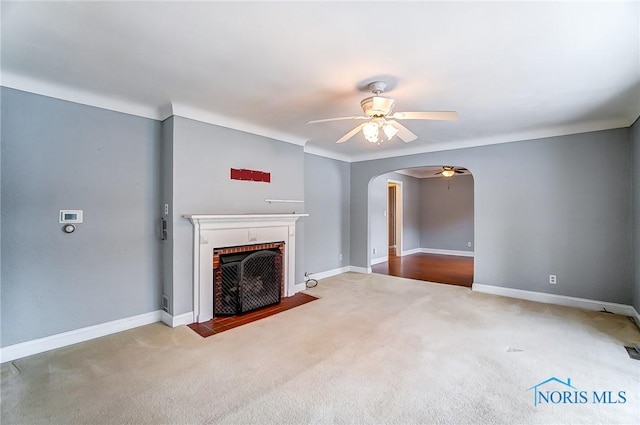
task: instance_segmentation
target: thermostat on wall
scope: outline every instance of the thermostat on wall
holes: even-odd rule
[[[83,210],[60,210],[59,223],[83,223]]]

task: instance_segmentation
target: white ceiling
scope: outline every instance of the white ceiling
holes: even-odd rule
[[[630,126],[640,114],[640,7],[638,2],[344,2],[2,2],[2,85],[160,119],[173,113],[300,144],[307,150],[343,159],[356,160]],[[359,102],[369,95],[365,85],[380,78],[389,84],[386,94],[396,99],[396,111],[455,110],[460,114],[459,122],[403,121],[419,138],[408,145],[397,140],[378,146],[367,143],[360,134],[340,146],[333,142],[360,122],[346,121],[308,125],[307,120],[362,114]]]

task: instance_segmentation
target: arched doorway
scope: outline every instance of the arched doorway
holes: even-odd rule
[[[370,225],[369,234],[371,250],[371,268],[373,272],[441,283],[445,283],[471,287],[473,280],[474,256],[474,183],[472,174],[464,167],[430,166],[400,170],[381,175],[371,180],[369,187],[369,197]]]

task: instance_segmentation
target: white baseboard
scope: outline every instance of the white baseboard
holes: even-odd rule
[[[289,294],[286,296],[292,296],[299,292],[304,291],[306,288],[306,283],[304,282],[300,282],[298,283],[294,283],[291,288],[290,287]]]
[[[449,250],[428,248],[415,248],[408,250],[403,250],[400,256],[405,256],[414,254],[419,253],[426,253],[444,255],[459,256],[470,257],[474,257],[474,251]],[[387,256],[371,260],[371,265],[375,265],[384,262],[388,261],[388,256]]]
[[[338,275],[349,272],[353,272],[367,274],[371,274],[371,267],[367,268],[352,266],[346,266],[338,268],[322,272],[310,273],[310,277],[317,280],[323,279]],[[297,285],[305,285],[304,288],[306,288],[305,282]]]
[[[151,312],[83,328],[41,338],[0,348],[0,362],[5,362],[63,347],[119,332],[141,326],[161,321],[161,310]]]
[[[193,323],[194,319],[193,312],[184,313],[179,315],[174,316],[164,311],[161,311],[161,321],[168,326],[174,328],[183,325],[187,325]]]
[[[426,253],[444,255],[461,256],[470,257],[474,257],[474,252],[472,251],[449,250],[440,249],[424,248],[420,248],[418,252]]]
[[[603,308],[610,312],[617,314],[634,317],[640,324],[640,317],[633,306],[609,302],[579,298],[575,297],[545,293],[496,286],[476,283],[473,283],[472,288],[473,291],[521,299],[538,302],[579,308],[596,311],[602,311]]]
[[[338,275],[350,271],[350,266],[344,266],[346,267],[342,267],[322,272],[314,273],[310,273],[310,277],[314,279],[318,280]]]
[[[371,265],[374,265],[389,261],[388,260],[388,256],[389,255],[374,259],[371,260]]]
[[[373,272],[372,271],[371,267],[367,267],[349,266],[349,270],[347,271],[352,272],[366,274],[370,274]]]
[[[407,251],[402,251],[401,256],[411,255],[414,254],[423,252],[422,249],[423,248],[414,248],[416,249],[405,250]]]
[[[634,314],[633,317],[638,327],[640,328],[640,314],[636,309],[632,307],[633,309]]]

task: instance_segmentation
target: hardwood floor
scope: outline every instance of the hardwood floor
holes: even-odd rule
[[[408,278],[419,280],[463,286],[467,287],[471,287],[473,282],[473,257],[467,257],[421,253],[400,257],[394,256],[391,251],[389,254],[389,261],[372,266],[372,271],[376,273]]]

